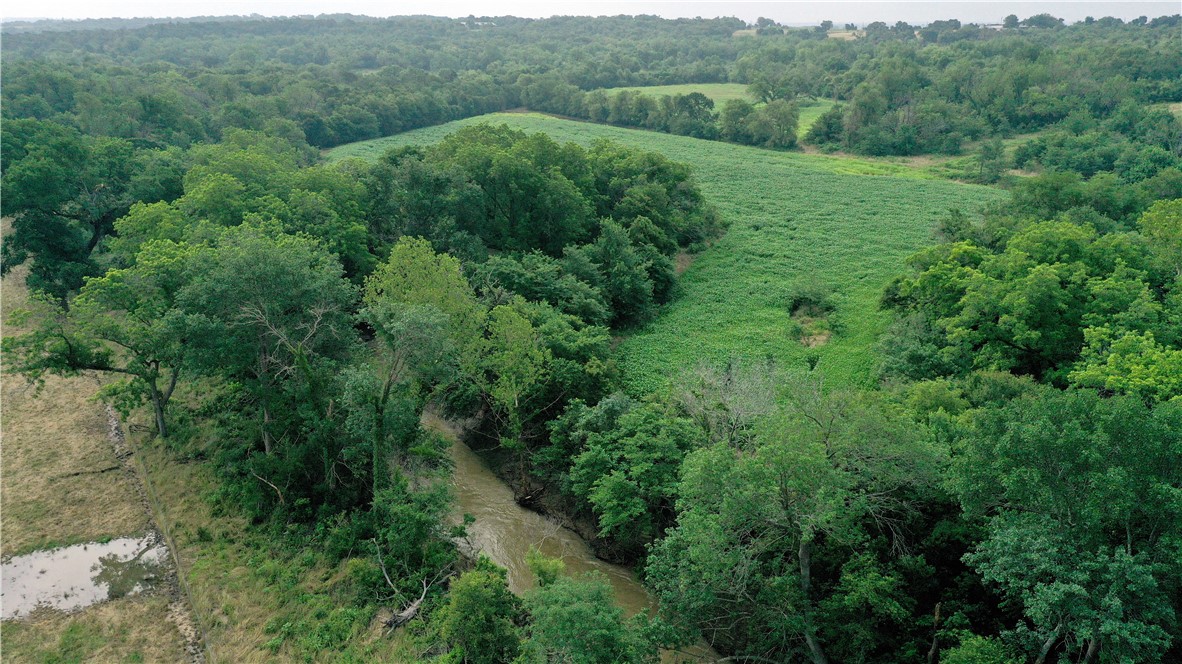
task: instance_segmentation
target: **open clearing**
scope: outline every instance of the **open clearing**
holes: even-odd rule
[[[349,157],[375,158],[393,146],[433,143],[460,127],[483,122],[500,123],[586,145],[603,138],[662,153],[675,160],[691,163],[704,193],[731,225],[727,234],[697,258],[681,277],[679,295],[651,324],[632,333],[618,348],[628,390],[638,395],[661,389],[675,373],[702,361],[723,362],[735,357],[772,358],[792,367],[815,361],[834,382],[868,384],[874,380],[876,361],[874,345],[888,318],[876,305],[884,284],[905,267],[902,259],[930,243],[932,224],[952,207],[970,210],[1006,195],[1000,190],[936,179],[926,170],[865,159],[773,151],[658,133],[564,120],[538,114],[494,114],[342,147],[330,152],[329,159]],[[825,344],[810,349],[800,342],[799,326],[786,305],[795,287],[812,285],[830,289],[836,307],[828,322],[834,334]]]
[[[3,623],[3,661],[19,663],[131,662],[185,662],[184,644],[174,623],[167,619],[170,599],[162,595],[137,595],[92,606],[79,613],[65,614],[47,611],[28,620]]]
[[[813,99],[811,100],[802,100],[797,102],[799,111],[798,130],[798,137],[802,139],[819,117],[834,106],[836,102],[828,99]]]

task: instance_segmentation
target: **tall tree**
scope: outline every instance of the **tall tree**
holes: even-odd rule
[[[35,330],[5,341],[5,349],[14,370],[38,381],[46,373],[70,375],[83,371],[99,371],[126,376],[125,380],[105,385],[100,394],[112,400],[124,412],[145,400],[151,403],[157,435],[168,436],[165,411],[186,361],[188,347],[183,323],[184,315],[176,299],[187,282],[191,264],[200,254],[198,248],[160,241],[144,245],[132,266],[107,272],[104,276],[88,280],[68,311],[42,300],[33,312],[37,319]]]
[[[292,378],[303,384],[309,407],[324,413],[330,408],[325,386],[324,364],[345,359],[356,340],[349,315],[356,299],[356,291],[344,278],[339,261],[313,241],[247,225],[226,230],[190,269],[190,280],[177,296],[185,312],[196,352],[192,362],[199,370],[227,380],[240,381],[258,411],[257,431],[265,454],[275,453],[276,439],[283,439],[274,422],[276,412],[283,410],[286,382]]]
[[[1078,661],[1158,661],[1178,634],[1176,615],[1182,572],[1177,563],[1182,539],[1182,508],[1174,498],[1182,487],[1182,471],[1176,462],[1182,452],[1182,410],[1176,402],[1150,410],[1139,399],[1124,397],[1103,398],[1092,392],[1074,390],[1063,392],[1046,388],[998,407],[973,412],[956,454],[951,481],[967,513],[988,518],[988,535],[966,559],[988,581],[997,585],[1022,611],[1022,619],[1011,633],[1032,661],[1049,661],[1055,649]]]
[[[868,566],[887,582],[876,584],[878,597],[867,604],[887,625],[900,620],[894,580],[869,561],[842,566],[844,585],[827,578],[822,588],[814,559],[820,551],[832,556],[830,547],[846,548],[875,534],[905,548],[899,524],[909,509],[912,489],[933,484],[942,455],[916,427],[881,405],[853,395],[826,393],[814,377],[790,379],[789,408],[766,425],[754,448],[719,443],[690,453],[684,463],[679,493],[677,526],[654,547],[645,575],[660,595],[662,611],[677,623],[695,628],[739,653],[775,658],[806,657],[816,664],[829,662],[829,649],[842,647],[840,642],[825,643],[824,634],[839,617],[824,609],[837,597],[869,590],[855,580]]]
[[[525,602],[531,618],[520,660],[521,664],[544,664],[552,662],[569,662],[573,664],[611,664],[617,662],[653,663],[657,661],[656,649],[637,626],[624,620],[621,609],[615,604],[610,584],[599,574],[580,577],[561,576],[530,593]]]
[[[111,232],[115,220],[125,213],[133,201],[128,192],[134,165],[132,144],[113,138],[92,138],[58,124],[33,120],[11,120],[5,122],[3,140],[6,152],[2,181],[3,215],[14,217],[12,237],[3,244],[4,271],[32,257],[36,259],[29,275],[29,287],[48,293],[63,303],[69,294],[80,287],[86,276],[97,276],[100,272],[91,255],[101,240]]]

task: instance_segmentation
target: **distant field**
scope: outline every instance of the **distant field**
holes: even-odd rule
[[[811,127],[819,117],[834,106],[836,102],[828,99],[814,99],[816,100],[798,102],[799,113],[798,130],[798,136],[802,139]]]
[[[719,106],[731,99],[745,99],[749,101],[755,101],[747,92],[747,85],[739,83],[705,83],[701,84],[688,84],[657,86],[607,88],[602,90],[609,95],[627,90],[636,91],[652,96],[677,95],[684,95],[696,92],[701,93],[710,98]]]
[[[657,133],[563,120],[536,114],[495,114],[331,150],[329,160],[351,157],[374,158],[393,146],[433,143],[462,126],[484,122],[502,123],[531,132],[544,131],[558,140],[587,144],[601,137],[666,154],[670,158],[692,164],[703,191],[733,226],[714,246],[701,254],[681,277],[679,297],[652,323],[622,342],[618,349],[628,389],[637,395],[660,389],[675,372],[703,360],[722,362],[732,357],[775,358],[786,365],[801,366],[811,354],[833,382],[862,385],[872,380],[876,359],[873,347],[888,318],[876,308],[883,285],[903,268],[903,258],[930,242],[930,226],[951,207],[971,209],[1005,195],[1000,190],[933,179],[927,170],[864,159],[772,151]],[[811,349],[801,345],[785,301],[796,284],[820,283],[833,289],[837,307],[829,322],[837,332],[827,344]]]
[[[830,30],[826,36],[830,39],[834,39],[844,41],[851,41],[859,38],[863,35],[862,31],[854,30]]]
[[[1182,118],[1182,102],[1162,102],[1164,103],[1150,105],[1153,107],[1162,108],[1169,111],[1177,117]]]

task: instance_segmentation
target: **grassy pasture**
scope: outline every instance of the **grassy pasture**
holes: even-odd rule
[[[716,106],[720,107],[727,101],[733,99],[744,99],[750,101],[755,101],[747,92],[747,85],[740,83],[701,83],[699,84],[682,84],[658,86],[628,87],[609,88],[600,90],[610,96],[625,90],[639,92],[650,96],[683,95],[698,92],[713,100]]]
[[[119,465],[107,440],[107,423],[102,406],[89,400],[100,385],[94,377],[47,378],[41,391],[21,377],[5,371],[0,386],[3,432],[0,507],[3,517],[2,555],[8,557],[46,548],[143,533],[148,525],[148,517]],[[27,266],[18,266],[0,281],[0,315],[4,335],[11,336],[26,331],[12,320],[12,314],[25,305]]]
[[[181,637],[174,623],[166,618],[170,610],[168,597],[158,594],[122,598],[92,606],[78,613],[68,614],[46,611],[30,619],[3,623],[3,661],[16,663],[71,664],[81,662],[159,663],[188,661]]]
[[[903,269],[903,258],[931,242],[931,225],[952,207],[970,210],[1005,195],[999,190],[935,179],[926,169],[866,159],[773,151],[658,133],[563,120],[536,114],[495,114],[335,149],[329,155],[330,160],[348,157],[375,158],[392,146],[433,143],[461,126],[483,122],[503,123],[529,132],[545,131],[557,140],[587,144],[603,138],[663,153],[672,159],[691,163],[704,193],[732,225],[727,234],[695,259],[681,278],[678,297],[649,325],[630,334],[618,347],[628,389],[637,395],[663,388],[676,372],[702,361],[723,362],[733,357],[772,358],[794,367],[812,359],[836,383],[865,384],[873,380],[876,361],[874,345],[888,318],[876,306],[884,283]],[[826,344],[807,349],[800,341],[800,326],[786,306],[795,287],[813,284],[831,289],[836,307],[828,322],[834,333]]]
[[[799,113],[798,130],[798,137],[802,139],[819,117],[834,106],[836,102],[828,99],[815,99],[798,102]]]

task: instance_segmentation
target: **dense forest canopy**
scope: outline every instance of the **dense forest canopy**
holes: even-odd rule
[[[330,17],[4,28],[2,202],[12,227],[3,244],[3,271],[28,264],[27,332],[3,339],[7,368],[34,381],[91,371],[108,376],[99,395],[125,415],[148,411],[155,440],[180,461],[209,464],[221,484],[212,500],[282,548],[340,573],[339,586],[265,647],[296,659],[365,659],[354,640],[385,606],[420,660],[444,662],[646,662],[702,639],[736,661],[999,663],[1170,661],[1182,655],[1182,192],[1180,17],[1064,23],[1046,14],[996,25],[873,23],[838,40],[828,30],[731,19]],[[974,153],[966,179],[1007,188],[1007,200],[980,210],[951,210],[881,293],[887,326],[874,342],[881,380],[871,387],[830,385],[815,361],[788,367],[740,352],[727,364],[670,368],[669,388],[650,395],[625,394],[614,344],[657,318],[680,291],[679,269],[722,237],[731,223],[702,192],[693,165],[617,142],[567,143],[487,122],[460,129],[434,145],[393,149],[375,160],[323,161],[319,149],[515,108],[773,150],[802,149],[876,156]],[[661,609],[626,620],[602,578],[564,574],[560,562],[531,556],[537,587],[520,598],[509,592],[504,569],[460,549],[465,527],[454,523],[449,442],[424,417],[467,421],[470,439],[528,503],[545,495],[547,508],[589,528],[598,555],[636,567]],[[726,82],[746,85],[749,98],[716,103],[702,92],[659,96],[607,88]],[[799,320],[822,320],[835,309],[829,291],[798,287],[783,305]],[[807,128],[800,127],[800,104],[820,98],[834,103]]]

